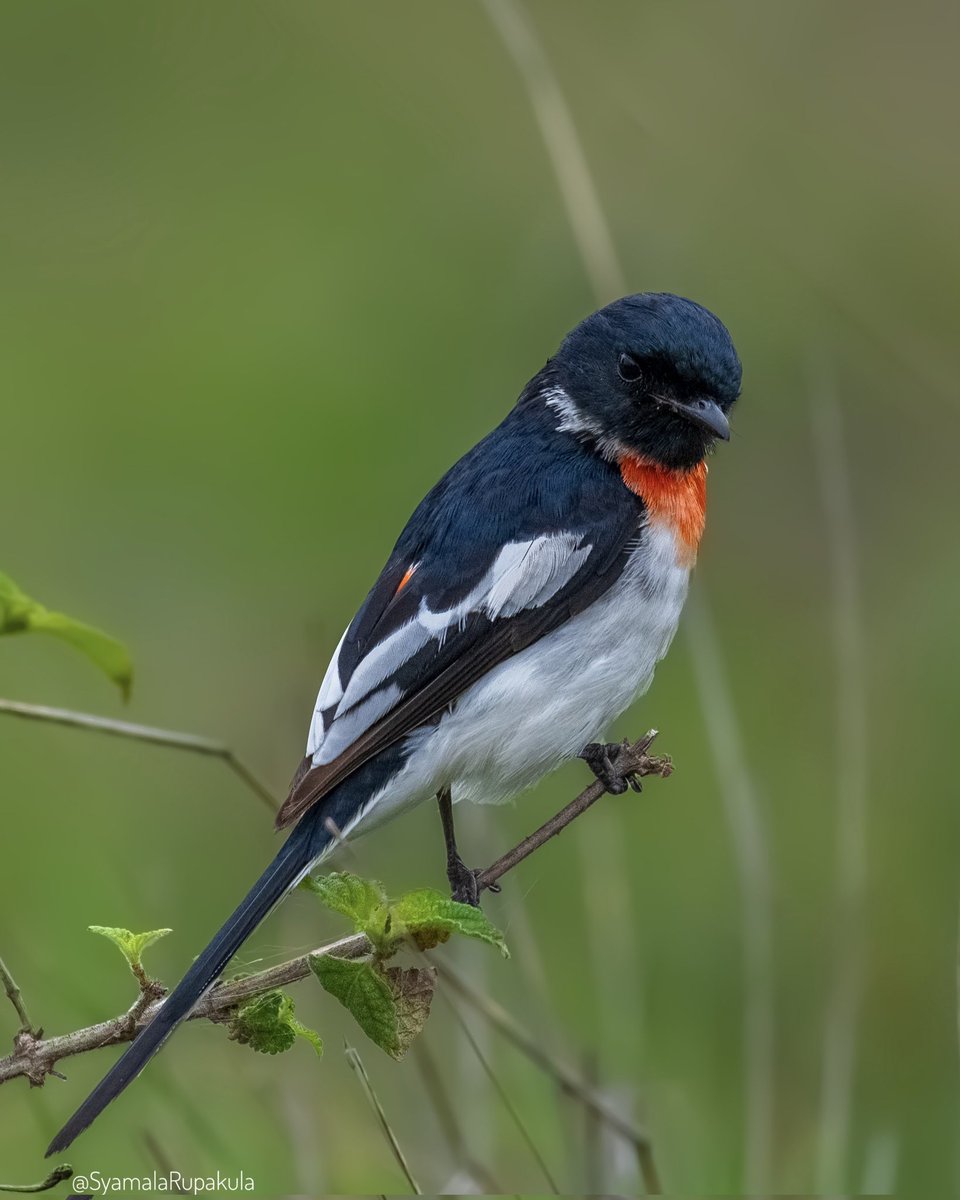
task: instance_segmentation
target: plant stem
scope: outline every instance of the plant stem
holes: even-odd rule
[[[141,1011],[137,1012],[138,1004],[119,1016],[65,1035],[41,1039],[24,1030],[16,1036],[14,1053],[0,1060],[0,1084],[24,1075],[35,1085],[40,1085],[57,1061],[67,1057],[132,1040],[138,1030],[150,1021],[163,1001],[156,998]],[[272,968],[214,988],[198,1001],[188,1019],[208,1018],[214,1020],[244,1000],[304,978],[310,973],[307,954]],[[313,954],[320,955],[330,954],[350,958],[370,952],[371,947],[364,935],[356,934],[318,948]]]
[[[16,1010],[20,1023],[20,1031],[33,1032],[33,1026],[30,1020],[23,1002],[22,993],[11,973],[2,958],[0,958],[0,978],[3,982],[5,992]]]
[[[74,1173],[72,1167],[67,1164],[61,1164],[53,1169],[45,1179],[39,1183],[28,1185],[18,1185],[0,1184],[0,1192],[22,1193],[38,1193],[51,1189],[60,1183],[72,1177]]]
[[[476,991],[455,968],[444,962],[439,968],[440,976],[463,998],[536,1065],[555,1080],[561,1088],[592,1110],[611,1128],[635,1146],[639,1160],[646,1190],[650,1194],[662,1194],[662,1187],[648,1134],[611,1107],[575,1070],[551,1056],[536,1037],[525,1029],[494,999]]]
[[[422,1194],[421,1190],[412,1174],[411,1170],[394,1132],[387,1119],[384,1110],[374,1089],[358,1052],[348,1044],[345,1044],[345,1055],[349,1064],[357,1075],[365,1093],[377,1117],[381,1128],[395,1158],[413,1192],[418,1195]]]
[[[447,1090],[441,1070],[436,1062],[426,1039],[421,1037],[416,1039],[411,1048],[413,1058],[418,1068],[441,1133],[447,1144],[451,1162],[457,1169],[465,1171],[483,1194],[504,1195],[504,1189],[493,1176],[486,1165],[475,1160],[471,1154],[463,1131],[458,1120],[457,1107],[453,1102]]]
[[[583,1103],[611,1128],[636,1147],[645,1186],[651,1195],[662,1191],[649,1138],[643,1130],[615,1111],[578,1072],[553,1058],[532,1035],[491,998],[475,990],[454,968],[446,964],[441,967],[442,978],[534,1063],[553,1078],[563,1090]],[[35,1035],[27,1022],[15,1039],[15,1053],[0,1060],[0,1084],[23,1075],[39,1087],[60,1059],[131,1040],[139,1029],[150,1022],[163,1000],[154,998],[145,1006],[140,998],[133,1008],[115,1018],[57,1037],[43,1039]],[[215,987],[198,1001],[188,1018],[222,1021],[228,1012],[246,999],[297,982],[311,974],[310,958],[327,954],[342,958],[356,958],[372,952],[371,944],[363,934],[354,934],[257,973]],[[590,784],[573,802],[477,876],[481,889],[491,885],[573,821],[606,792],[599,779]],[[632,744],[625,742],[613,759],[614,768],[622,772],[667,777],[673,769],[668,757],[652,757],[645,754],[657,733],[653,729]],[[4,979],[13,981],[4,967]]]
[[[551,838],[558,834],[606,793],[603,783],[596,779],[563,809],[477,876],[478,890],[487,889]],[[642,776],[657,774],[666,779],[672,772],[673,768],[669,757],[650,757],[645,753],[657,735],[657,730],[651,730],[633,744],[624,743],[613,761],[614,768],[621,773]]]
[[[560,1191],[546,1161],[503,1085],[496,1075],[464,1018],[448,995],[446,998],[467,1041],[521,1137],[526,1145],[544,1177],[551,1192],[559,1196]]]

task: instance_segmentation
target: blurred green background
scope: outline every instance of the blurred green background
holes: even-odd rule
[[[509,963],[474,945],[444,949],[555,1053],[595,1078],[613,1104],[649,1126],[666,1187],[675,1193],[956,1188],[958,1172],[956,693],[960,568],[956,553],[957,289],[956,9],[937,3],[732,3],[529,0],[525,11],[566,94],[631,290],[674,290],[711,306],[730,327],[746,368],[734,439],[712,462],[710,520],[695,584],[700,614],[620,733],[657,726],[679,769],[638,797],[610,798],[509,878],[484,907],[514,947]],[[0,640],[0,694],[222,737],[280,793],[301,754],[313,698],[332,649],[420,495],[509,408],[520,388],[595,301],[522,78],[482,3],[69,4],[9,0],[0,16],[0,218],[2,569],[43,601],[111,630],[130,644],[138,670],[130,706],[76,653],[42,637]],[[38,1023],[58,1033],[120,1012],[133,996],[116,951],[84,931],[88,923],[174,929],[147,962],[173,982],[273,851],[269,813],[219,762],[0,716],[0,946]],[[254,1056],[210,1025],[184,1028],[140,1082],[65,1156],[79,1169],[129,1175],[169,1162],[187,1172],[246,1171],[262,1193],[406,1190],[341,1048],[345,1034],[357,1045],[423,1189],[470,1190],[470,1157],[502,1191],[544,1191],[546,1182],[441,996],[424,1037],[454,1099],[468,1151],[444,1137],[413,1058],[398,1066],[372,1047],[316,985],[297,986],[298,1013],[326,1038],[322,1062],[303,1044],[281,1060]],[[537,1070],[464,1009],[498,1079],[565,1192],[639,1188],[635,1163]],[[40,1179],[42,1148],[116,1052],[74,1058],[40,1091],[17,1079],[0,1091],[0,1182]],[[357,844],[351,867],[400,889],[443,882],[440,830],[431,805]],[[510,807],[461,815],[470,859],[491,859],[582,787],[585,772],[574,764]],[[240,954],[244,967],[278,961],[338,933],[343,925],[298,893]],[[850,899],[844,908],[836,845],[845,828]],[[0,1003],[4,1050],[17,1023]],[[857,863],[866,869],[858,937]]]

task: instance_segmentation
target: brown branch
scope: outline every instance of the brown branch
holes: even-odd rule
[[[99,715],[5,699],[0,699],[0,713],[88,730],[190,752],[220,759],[275,813],[278,807],[276,799],[266,785],[242,762],[238,759],[230,747],[215,740],[196,735],[107,718]]]
[[[530,1059],[609,1126],[636,1146],[648,1192],[660,1191],[649,1139],[645,1132],[613,1109],[578,1072],[554,1059],[533,1036],[492,999],[476,991],[446,963],[442,968],[442,977]],[[14,1037],[14,1053],[0,1060],[0,1084],[24,1075],[33,1087],[42,1085],[58,1061],[74,1055],[129,1041],[153,1018],[164,999],[156,994],[157,983],[151,980],[127,1013],[59,1037],[43,1038],[24,1028]],[[300,981],[311,974],[310,959],[317,956],[357,958],[373,950],[364,934],[354,934],[262,971],[215,987],[197,1002],[188,1019],[204,1018],[221,1023],[237,1005],[254,996]],[[480,889],[488,888],[558,833],[605,794],[605,786],[597,779],[563,810],[477,876]],[[625,776],[669,775],[673,769],[669,757],[652,757],[646,753],[657,734],[653,729],[633,744],[624,742],[611,761],[615,771]]]
[[[14,1037],[14,1053],[0,1060],[0,1084],[19,1076],[26,1076],[34,1087],[43,1084],[45,1075],[50,1074],[55,1063],[63,1058],[132,1040],[136,1032],[153,1018],[163,999],[154,999],[143,1007],[140,997],[128,1011],[116,1017],[65,1035],[43,1039],[23,1030]],[[356,934],[318,948],[309,955],[303,955],[258,973],[216,987],[198,1001],[188,1019],[208,1018],[216,1021],[242,1001],[271,990],[301,980],[310,974],[308,957],[329,954],[352,959],[370,951],[370,947],[364,935]]]
[[[551,838],[558,834],[606,793],[606,788],[600,780],[595,780],[563,809],[477,876],[478,890],[487,889]],[[670,757],[650,757],[645,753],[657,735],[657,730],[652,730],[632,744],[625,740],[612,760],[613,771],[625,777],[656,775],[666,778],[672,773],[673,767]]]

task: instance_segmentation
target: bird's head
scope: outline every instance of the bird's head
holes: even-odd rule
[[[625,297],[593,313],[568,334],[544,373],[544,394],[563,428],[593,442],[607,457],[639,456],[669,469],[689,469],[702,461],[718,439],[729,439],[728,413],[740,393],[741,366],[728,331],[716,316],[696,303],[667,293],[647,293]]]

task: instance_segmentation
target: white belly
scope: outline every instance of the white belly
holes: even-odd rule
[[[611,722],[649,687],[657,662],[664,656],[675,633],[687,590],[689,568],[677,565],[677,543],[669,530],[650,526],[621,577],[607,593],[578,616],[495,669],[467,691],[437,725],[410,735],[411,753],[401,773],[367,807],[355,830],[371,828],[411,805],[432,797],[443,785],[451,785],[454,801],[497,803],[511,798],[600,738]]]

